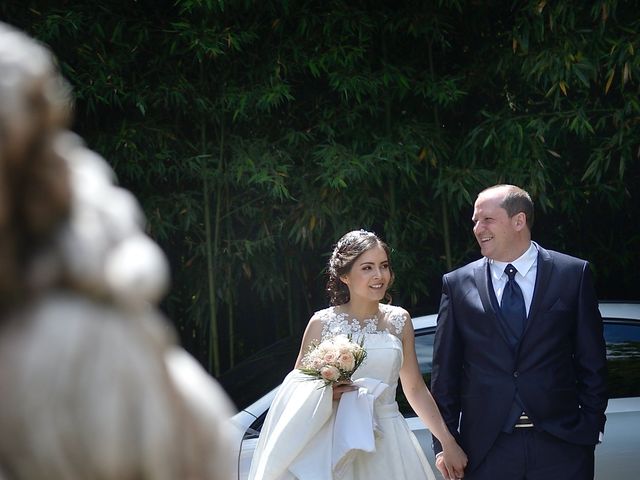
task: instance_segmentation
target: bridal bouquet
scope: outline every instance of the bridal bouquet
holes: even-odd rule
[[[300,371],[305,374],[310,376],[314,379],[320,379],[324,381],[324,387],[345,380],[350,380],[351,376],[354,372],[361,364],[365,358],[367,353],[363,346],[363,339],[358,344],[352,340],[351,336],[342,335],[338,335],[332,338],[322,341],[320,344],[311,346],[309,350],[302,359]]]

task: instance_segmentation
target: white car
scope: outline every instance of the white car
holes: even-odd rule
[[[607,348],[610,399],[608,404],[604,440],[596,449],[596,478],[606,480],[618,478],[636,478],[640,469],[640,303],[601,302],[600,309],[604,322],[604,332]],[[237,430],[234,441],[237,446],[237,474],[234,479],[247,480],[251,461],[266,414],[277,391],[277,387],[231,418]],[[418,359],[425,381],[429,386],[432,361],[433,345],[437,314],[413,318]],[[399,407],[424,450],[438,478],[442,478],[435,468],[433,453],[431,446],[431,434],[410,409],[399,387],[398,399]]]

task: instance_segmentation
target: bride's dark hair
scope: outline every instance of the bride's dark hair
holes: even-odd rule
[[[357,258],[365,252],[377,246],[382,247],[386,254],[388,259],[390,259],[390,250],[387,244],[380,239],[376,234],[363,230],[355,230],[347,233],[337,242],[327,265],[328,278],[326,290],[330,298],[330,303],[334,306],[341,305],[348,302],[350,298],[348,287],[341,281],[340,277],[349,273]],[[384,301],[391,302],[391,296],[387,290]],[[391,281],[389,287],[393,284],[394,274],[390,264]]]

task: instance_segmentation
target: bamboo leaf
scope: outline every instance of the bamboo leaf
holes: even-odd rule
[[[609,91],[612,84],[612,82],[615,76],[615,69],[611,69],[609,72],[609,73],[605,87],[605,93],[606,95]]]
[[[568,86],[567,86],[566,82],[562,81],[561,80],[558,84],[559,87],[565,96],[567,95]]]

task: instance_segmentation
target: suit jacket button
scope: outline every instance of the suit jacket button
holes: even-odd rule
[[[516,371],[513,373],[513,377],[516,378],[520,377],[519,376],[519,372],[517,371]]]

